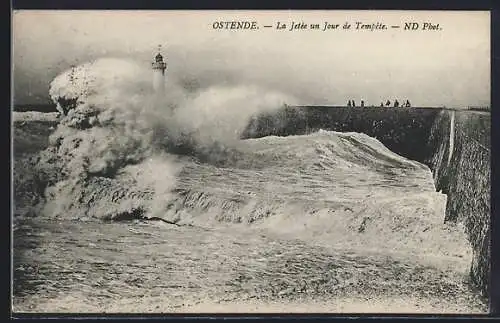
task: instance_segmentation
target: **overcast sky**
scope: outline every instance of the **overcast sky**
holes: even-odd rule
[[[254,84],[292,94],[309,104],[345,104],[350,97],[358,102],[362,99],[369,104],[379,105],[381,100],[410,99],[413,105],[458,107],[472,105],[490,105],[490,17],[488,12],[400,11],[17,11],[13,16],[14,99],[19,104],[47,102],[49,82],[57,75],[73,64],[83,63],[101,57],[121,57],[135,60],[149,69],[158,43],[163,45],[169,66],[168,73],[172,80],[190,79],[204,86],[221,83],[230,84]],[[325,22],[342,25],[348,21],[353,29],[357,21],[367,24],[380,22],[387,25],[388,31],[355,30],[308,30],[288,31],[291,21],[320,24],[322,29]],[[212,26],[214,21],[242,20],[257,21],[260,29],[254,31],[214,30]],[[433,31],[393,29],[390,25],[402,25],[409,21],[438,23],[441,30]],[[286,23],[288,28],[282,31],[275,28],[277,22]],[[270,24],[274,28],[263,28]]]

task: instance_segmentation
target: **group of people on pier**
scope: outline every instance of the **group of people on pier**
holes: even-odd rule
[[[391,105],[394,107],[411,107],[411,104],[409,100],[405,100],[407,101],[403,103],[400,103],[397,99],[392,103],[392,105],[390,100],[387,100],[385,104],[383,103],[385,102],[381,102],[380,107],[390,107]],[[355,101],[353,100],[348,100],[347,106],[350,107],[355,107],[357,106]],[[361,100],[360,103],[360,107],[365,107],[365,103],[364,100]]]

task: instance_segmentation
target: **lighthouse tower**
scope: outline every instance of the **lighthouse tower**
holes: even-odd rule
[[[158,48],[158,53],[155,57],[153,63],[152,61],[153,77],[153,85],[155,92],[160,93],[164,91],[165,87],[165,72],[167,64],[164,62],[163,57],[160,52],[161,52],[161,45],[159,45]]]

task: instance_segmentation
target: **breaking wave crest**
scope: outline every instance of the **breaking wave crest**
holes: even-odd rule
[[[152,185],[155,193],[162,195],[175,186],[177,172],[180,168],[171,152],[204,160],[224,159],[227,145],[234,145],[248,118],[259,111],[279,107],[288,97],[284,94],[264,91],[255,86],[241,87],[231,87],[215,85],[195,93],[186,92],[174,82],[168,87],[164,96],[154,93],[150,85],[148,72],[133,62],[116,59],[102,59],[74,67],[55,78],[50,87],[50,95],[61,114],[60,124],[50,138],[50,147],[42,153],[40,164],[57,170],[47,193],[48,203],[44,213],[49,216],[64,216],[81,213],[72,211],[80,208],[73,195],[82,195],[84,200],[87,194],[76,193],[87,189],[94,184],[100,187],[104,183],[126,177],[134,178],[134,190],[140,191]],[[127,198],[122,198],[117,212],[122,214],[122,208],[136,209]],[[98,212],[84,211],[84,213],[99,217]],[[141,170],[150,169],[150,173]]]
[[[50,95],[61,113],[60,123],[50,138],[50,147],[40,154],[37,169],[45,175],[48,185],[42,212],[44,216],[53,218],[104,219],[160,218],[172,223],[183,224],[218,225],[222,222],[245,223],[307,238],[363,246],[382,246],[396,249],[407,243],[450,255],[468,248],[457,248],[457,241],[465,241],[460,232],[451,230],[441,223],[446,196],[435,192],[431,174],[426,166],[394,154],[377,140],[360,133],[340,133],[322,130],[309,135],[239,140],[240,135],[252,116],[260,112],[279,108],[285,103],[294,104],[297,100],[289,95],[262,89],[257,86],[233,87],[214,85],[194,93],[186,91],[173,80],[162,97],[150,90],[149,74],[133,62],[110,59],[103,59],[74,68],[58,76],[51,84]]]

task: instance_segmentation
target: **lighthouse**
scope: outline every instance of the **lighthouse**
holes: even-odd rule
[[[158,48],[158,52],[154,59],[152,63],[153,75],[153,87],[155,91],[155,92],[160,93],[165,89],[165,72],[167,64],[164,62],[163,57],[161,54],[161,45],[159,45]]]

